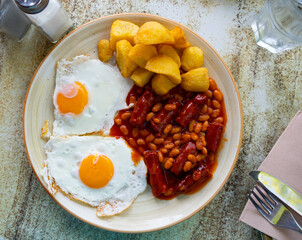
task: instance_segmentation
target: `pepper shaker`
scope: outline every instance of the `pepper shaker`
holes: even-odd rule
[[[17,5],[25,14],[34,25],[43,32],[50,41],[54,43],[58,41],[72,26],[72,22],[64,9],[61,4],[58,0],[15,0]]]

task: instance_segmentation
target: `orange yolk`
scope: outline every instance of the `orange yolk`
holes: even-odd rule
[[[90,155],[83,160],[80,166],[79,171],[79,175],[82,182],[89,187],[94,188],[101,188],[105,186],[106,186],[113,176],[114,172],[114,169],[113,164],[109,158],[103,155],[99,155],[95,154],[97,155]]]
[[[71,113],[76,114],[80,114],[88,103],[88,93],[84,85],[79,82],[74,83],[66,86],[63,91],[59,92],[57,96],[57,103],[59,110],[62,114]]]

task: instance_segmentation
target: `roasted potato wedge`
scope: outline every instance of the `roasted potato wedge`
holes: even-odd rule
[[[166,28],[158,22],[151,21],[143,24],[139,29],[137,33],[134,38],[134,43],[137,44],[144,44],[148,45],[153,44],[162,44],[160,43],[167,44],[174,44],[174,39],[171,32]]]
[[[145,69],[150,70],[148,71],[154,72],[159,74],[163,74],[167,76],[174,84],[178,84],[181,82],[180,71],[177,64],[173,59],[168,56],[164,55],[158,55],[148,60],[147,64],[145,65]]]
[[[161,54],[171,57],[177,64],[178,66],[179,69],[181,65],[181,63],[180,58],[175,50],[172,46],[168,45],[159,45],[158,48],[158,53]]]
[[[175,42],[173,46],[178,49],[180,49],[185,48],[191,46],[186,40],[185,35],[182,29],[178,26],[177,27],[170,31],[174,38]]]
[[[157,51],[156,47],[152,45],[136,44],[131,50],[129,53],[129,58],[139,66],[142,68],[144,68],[146,64],[149,59],[155,56],[157,56]]]
[[[181,75],[182,80],[181,85],[186,91],[201,92],[205,91],[209,89],[209,82],[208,69],[203,67],[201,68],[197,68],[189,71]]]
[[[129,53],[132,48],[132,47],[129,41],[125,40],[121,40],[116,43],[116,62],[123,77],[126,78],[130,76],[137,67],[137,65],[133,62],[132,62],[128,56]]]
[[[142,87],[148,83],[150,79],[154,76],[155,73],[149,71],[143,68],[138,67],[133,73],[131,76],[131,78],[137,86]]]
[[[121,40],[128,40],[133,46],[134,42],[134,37],[136,34],[139,28],[137,25],[128,21],[119,20],[115,20],[111,26],[110,37],[110,45],[111,49],[115,51],[116,49],[116,43]]]
[[[196,47],[187,47],[189,48],[185,48],[183,52],[181,57],[181,61],[182,69],[186,71],[192,70],[193,69],[200,68],[203,64],[203,52],[200,48]]]
[[[152,88],[156,94],[161,95],[163,95],[167,93],[173,88],[178,84],[176,84],[172,83],[170,79],[164,75],[160,74],[156,74],[152,79],[151,86],[152,84]]]
[[[113,55],[113,51],[111,49],[109,40],[105,39],[103,39],[99,41],[97,46],[98,50],[98,55],[99,59],[103,62],[106,62],[110,60],[110,59]]]

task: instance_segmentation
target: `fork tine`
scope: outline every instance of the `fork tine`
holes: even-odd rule
[[[249,194],[248,197],[253,204],[260,213],[266,218],[268,217],[267,213],[265,213],[262,209],[251,196],[251,194]]]
[[[251,190],[251,192],[255,197],[258,201],[268,213],[269,214],[270,214],[272,209],[267,206],[263,201],[254,191],[255,190]],[[258,188],[257,190],[259,191]]]
[[[258,183],[263,189],[267,194],[274,202],[275,205],[278,201],[272,193],[259,181]]]
[[[256,188],[259,193],[263,198],[270,206],[272,208],[274,208],[275,204],[275,202],[273,202],[266,196],[264,194],[258,187],[257,185],[253,186]]]

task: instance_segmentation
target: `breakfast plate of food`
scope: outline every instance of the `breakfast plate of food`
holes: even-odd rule
[[[243,124],[240,97],[234,80],[229,70],[217,52],[202,38],[186,27],[171,20],[148,14],[120,14],[97,19],[76,29],[59,42],[40,64],[33,77],[25,99],[23,126],[25,145],[29,161],[39,181],[49,195],[64,209],[81,220],[98,227],[112,231],[127,232],[147,232],[169,227],[190,217],[210,202],[224,185],[236,163],[241,144]]]

